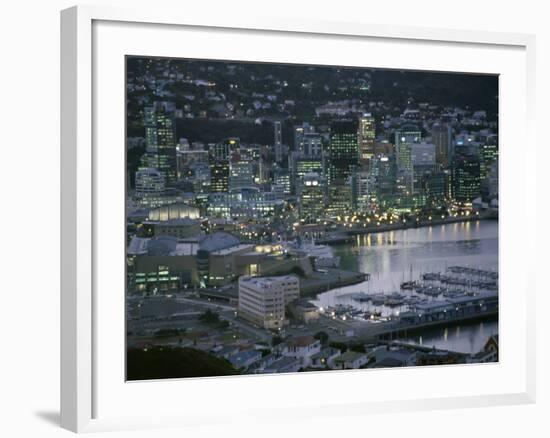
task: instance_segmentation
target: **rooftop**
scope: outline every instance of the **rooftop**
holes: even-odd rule
[[[277,370],[282,369],[295,364],[299,363],[299,360],[292,357],[282,357],[274,362],[266,368],[270,370]]]
[[[311,336],[299,336],[301,337],[297,337],[290,339],[287,343],[287,345],[291,347],[305,347],[313,344],[320,341]]]
[[[127,251],[128,255],[142,255],[147,253],[147,249],[149,238],[147,238],[133,237],[129,244],[128,249]]]
[[[196,255],[197,249],[198,249],[198,245],[197,243],[189,242],[178,242],[174,250],[170,255],[181,256],[187,256]]]
[[[330,347],[325,347],[327,348],[323,348],[320,352],[313,355],[311,357],[312,360],[318,359],[325,358],[325,359],[335,355],[338,355],[342,352],[338,349]]]
[[[170,236],[159,236],[150,239],[147,243],[147,255],[152,256],[157,256],[168,255],[176,249],[177,245],[177,238]]]
[[[353,351],[347,351],[334,360],[338,362],[343,362],[354,361],[362,357],[366,356],[366,353],[362,353]]]
[[[274,283],[278,283],[284,281],[296,281],[299,279],[294,275],[285,275],[281,276],[264,277],[246,276],[241,276],[238,281],[242,282],[251,283],[255,285],[264,285],[268,286]]]
[[[198,224],[198,220],[194,220],[187,217],[183,217],[185,218],[170,219],[165,221],[162,221],[154,222],[157,227],[179,226],[188,226]]]
[[[214,251],[211,251],[212,254],[217,255],[225,255],[230,254],[234,252],[244,250],[252,247],[255,245],[249,244],[244,244],[240,243],[238,245]]]
[[[240,245],[240,240],[235,236],[231,234],[224,232],[215,232],[215,233],[208,235],[201,241],[200,246],[200,250],[211,252],[217,251],[233,247]]]
[[[231,363],[237,366],[240,366],[241,364],[250,360],[255,360],[260,358],[261,356],[261,352],[254,350],[250,350],[246,351],[243,351],[230,356],[228,359]]]

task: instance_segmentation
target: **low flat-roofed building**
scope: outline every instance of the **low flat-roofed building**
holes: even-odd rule
[[[151,222],[153,229],[154,236],[172,236],[181,239],[199,235],[201,230],[199,221],[188,218],[181,218],[179,219],[172,219],[165,221]]]
[[[250,244],[242,244],[239,238],[231,234],[224,232],[216,232],[207,236],[200,242],[196,260],[200,286],[219,286],[227,284],[236,279],[239,273],[236,267],[236,259],[237,255],[251,250],[254,246]]]
[[[306,299],[298,300],[291,304],[290,309],[291,313],[294,318],[307,324],[313,321],[317,321],[320,316],[318,307],[313,304]]]
[[[134,237],[129,244],[127,252],[128,293],[152,293],[172,291],[178,290],[183,285],[193,284],[198,281],[196,263],[198,244],[191,242],[178,242],[178,239],[172,236],[161,236],[150,238],[144,238]]]
[[[238,237],[225,232],[217,232],[209,235],[201,235],[182,238],[166,235],[151,237],[133,237],[128,244],[127,253],[127,262],[129,279],[128,288],[130,293],[154,292],[156,290],[171,290],[190,285],[208,287],[214,286],[218,287],[227,285],[235,281],[239,276],[268,274],[274,276],[285,274],[297,269],[309,276],[314,271],[311,259],[307,256],[283,254],[279,251],[267,251],[253,244],[242,244]],[[298,283],[292,288],[294,296],[288,290],[287,297],[291,300],[299,296],[299,279],[295,276],[290,276],[293,283]],[[170,273],[170,283],[157,284],[157,272]],[[133,281],[139,277],[139,281]]]

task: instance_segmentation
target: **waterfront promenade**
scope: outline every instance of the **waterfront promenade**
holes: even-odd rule
[[[354,241],[354,236],[358,235],[379,233],[398,230],[403,230],[442,225],[466,222],[474,222],[482,220],[496,220],[495,218],[474,215],[470,216],[449,217],[427,220],[422,220],[418,221],[414,220],[405,222],[385,223],[376,224],[371,222],[366,227],[362,224],[353,224],[348,228],[342,226],[341,229],[336,230],[324,237],[315,239],[315,244],[335,244],[348,243]]]

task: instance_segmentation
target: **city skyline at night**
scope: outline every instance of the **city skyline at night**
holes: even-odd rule
[[[127,376],[129,380],[159,378],[493,362],[498,360],[498,76],[361,68],[142,57],[127,57],[126,219],[127,223]]]

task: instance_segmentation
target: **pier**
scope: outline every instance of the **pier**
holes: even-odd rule
[[[466,322],[498,317],[498,293],[486,292],[473,297],[463,297],[434,301],[417,305],[386,322],[374,323],[367,321],[354,324],[355,336],[366,340],[370,339],[385,340],[406,336],[409,332]]]

